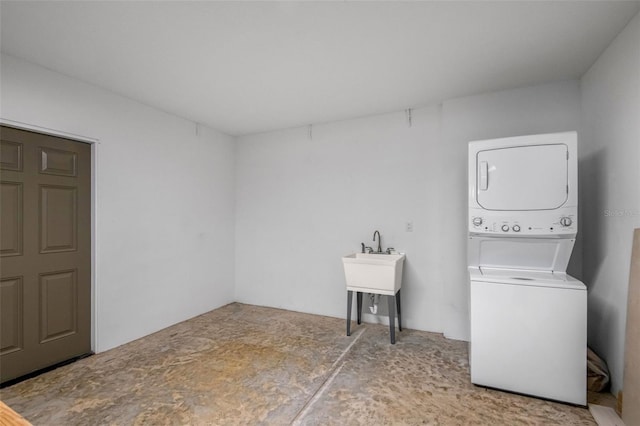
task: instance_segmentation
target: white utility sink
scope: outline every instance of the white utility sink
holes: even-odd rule
[[[392,296],[396,294],[401,287],[404,260],[405,254],[382,254],[354,253],[342,257],[347,287],[347,291],[352,291],[368,293],[373,293]]]

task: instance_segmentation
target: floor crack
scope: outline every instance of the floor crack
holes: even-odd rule
[[[319,400],[325,391],[332,383],[336,376],[339,374],[345,363],[343,360],[354,345],[366,331],[366,327],[365,327],[358,331],[352,342],[345,348],[341,354],[332,365],[330,369],[330,374],[327,378],[306,403],[301,409],[290,424],[295,426],[300,425],[302,420],[310,410],[315,403]]]

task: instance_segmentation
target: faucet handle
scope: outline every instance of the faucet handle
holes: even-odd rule
[[[386,251],[387,254],[391,254],[393,253],[391,252],[396,250],[392,247],[388,247]]]
[[[365,248],[369,254],[373,253],[373,249],[371,247],[367,246]]]

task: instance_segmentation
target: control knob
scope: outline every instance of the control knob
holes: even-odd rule
[[[509,230],[509,226],[507,224],[503,224],[505,225],[502,225],[501,229],[503,230],[501,231],[507,232]]]
[[[472,220],[472,222],[474,226],[478,226],[482,225],[483,221],[484,220],[480,217],[474,217]]]
[[[560,224],[565,227],[571,226],[572,223],[572,219],[569,217],[562,217],[560,220]]]
[[[520,232],[521,229],[519,225],[513,225],[512,230],[515,232]]]

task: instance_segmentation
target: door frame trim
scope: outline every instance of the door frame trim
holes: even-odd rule
[[[96,353],[99,353],[98,342],[98,302],[97,255],[97,193],[98,195],[97,186],[98,177],[97,168],[97,161],[100,139],[68,132],[23,122],[7,119],[0,117],[0,125],[68,139],[83,143],[87,143],[91,145],[91,338],[91,350]]]

